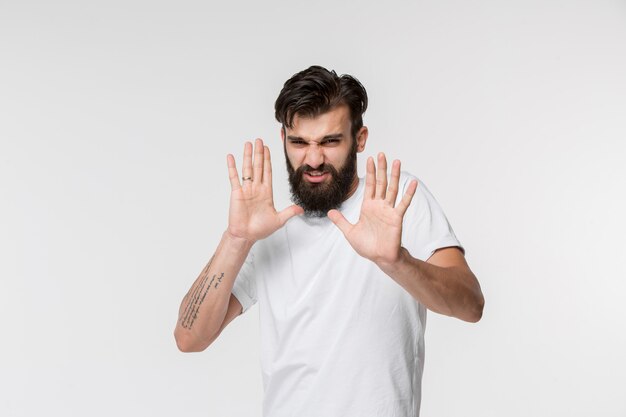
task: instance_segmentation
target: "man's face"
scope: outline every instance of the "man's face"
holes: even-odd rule
[[[306,216],[325,217],[328,210],[339,207],[354,191],[358,182],[356,167],[356,154],[361,148],[355,139],[351,137],[351,125],[349,108],[343,104],[321,115],[311,118],[295,116],[292,128],[286,128],[286,134],[283,132],[284,148],[293,202],[304,208]]]

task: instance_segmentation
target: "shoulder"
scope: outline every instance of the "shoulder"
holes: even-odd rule
[[[399,197],[401,198],[404,194],[406,192],[407,188],[412,181],[417,181],[417,188],[414,196],[414,200],[416,199],[425,198],[424,192],[428,193],[428,190],[423,182],[420,178],[413,174],[407,171],[401,171],[399,183]]]
[[[414,198],[415,199],[420,199],[434,200],[434,196],[430,190],[421,178],[409,172],[405,171],[401,171],[400,179],[399,184],[399,194],[404,194],[408,186],[412,180],[416,180],[418,184]]]
[[[413,181],[417,181],[417,187],[407,212],[407,216],[417,219],[420,219],[426,215],[430,215],[429,213],[441,211],[441,209],[436,199],[421,178],[407,171],[402,171],[400,176],[398,197],[397,195],[396,205],[405,194],[409,185]]]
[[[402,170],[400,174],[400,186],[408,186],[409,182],[413,180],[417,180],[418,181],[418,185],[419,187],[421,181],[420,180],[417,176],[407,171]]]

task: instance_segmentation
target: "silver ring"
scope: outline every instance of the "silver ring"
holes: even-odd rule
[[[252,181],[252,177],[242,177],[242,181],[248,181],[246,180]]]

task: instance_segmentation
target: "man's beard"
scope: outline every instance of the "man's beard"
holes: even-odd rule
[[[289,184],[293,202],[303,208],[305,212],[305,216],[312,217],[326,217],[329,210],[339,208],[342,203],[346,200],[352,186],[356,173],[356,146],[353,146],[344,164],[338,171],[331,164],[322,164],[314,169],[308,165],[302,165],[296,170],[292,167],[286,152],[286,147],[284,147],[287,169],[289,176]],[[304,179],[304,172],[315,171],[325,173],[329,173],[331,177],[330,181],[319,183],[310,183]]]

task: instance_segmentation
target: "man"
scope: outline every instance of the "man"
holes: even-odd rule
[[[234,318],[259,301],[264,395],[263,415],[269,417],[297,416],[340,417],[358,416],[413,417],[419,414],[426,309],[472,322],[480,320],[484,302],[479,283],[465,261],[464,251],[437,202],[422,182],[400,170],[400,161],[393,161],[388,178],[385,154],[367,160],[365,180],[357,178],[356,154],[364,150],[369,134],[361,119],[367,107],[366,89],[353,77],[313,66],[287,80],[275,104],[294,204],[278,213],[273,204],[270,152],[260,139],[245,144],[241,180],[232,154],[227,159],[231,190],[228,226],[213,257],[201,273],[182,302],[174,336],[181,351],[201,351],[211,344]]]

